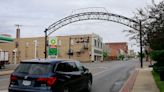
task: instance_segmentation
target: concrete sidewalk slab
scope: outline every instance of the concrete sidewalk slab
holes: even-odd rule
[[[156,84],[153,78],[153,76],[151,72],[152,70],[152,68],[142,68],[144,69],[139,69],[139,71],[138,75],[134,84],[134,86],[132,90],[132,92],[159,92],[159,89],[158,89]]]
[[[121,92],[159,92],[159,90],[154,80],[152,73],[151,74],[152,68],[147,67],[149,66],[149,62],[143,62],[143,68],[139,68],[135,69],[138,70],[138,73],[133,73],[128,79],[126,83],[125,83],[120,91]]]

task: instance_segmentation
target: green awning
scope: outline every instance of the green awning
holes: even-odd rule
[[[12,42],[14,39],[10,37],[0,36],[0,40],[5,41]]]

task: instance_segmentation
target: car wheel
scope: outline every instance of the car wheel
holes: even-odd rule
[[[65,87],[62,92],[69,92],[69,89],[66,87]]]
[[[90,80],[89,80],[87,84],[87,87],[86,91],[89,92],[91,91],[92,84]]]

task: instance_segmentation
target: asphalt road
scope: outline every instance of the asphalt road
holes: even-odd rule
[[[129,61],[127,62],[121,62],[106,64],[106,66],[108,66],[106,70],[96,73],[94,75],[92,90],[91,92],[119,92],[119,91],[123,85],[123,84],[128,78],[130,74],[131,74],[135,67],[138,63],[138,62]]]
[[[8,90],[7,89],[9,85],[9,80],[10,82],[9,77],[11,76],[8,75],[4,75],[6,76],[0,76],[0,92],[8,92],[4,90]]]
[[[85,63],[84,66],[88,67],[91,72],[92,72],[93,76],[93,80],[92,91],[90,92],[119,92],[119,91],[121,88],[123,84],[127,79],[131,72],[133,71],[135,66],[139,64],[139,62],[135,61],[113,61],[115,62],[97,63]],[[9,77],[11,76],[7,75],[4,75],[6,76],[0,76],[0,92],[7,92],[7,90],[9,83]]]

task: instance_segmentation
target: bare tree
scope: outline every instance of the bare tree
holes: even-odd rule
[[[134,17],[133,18],[137,21],[141,20],[142,22],[142,28],[143,26],[142,31],[143,41],[143,45],[149,46],[153,49],[164,49],[164,1],[160,2],[160,3],[156,5],[155,3],[152,5],[147,6],[147,7],[142,9],[138,9],[136,13],[134,13]],[[134,40],[134,39],[138,41],[139,39],[139,32],[138,32],[135,30],[128,30],[128,32],[130,35],[130,39]],[[133,26],[139,27],[138,23]]]

